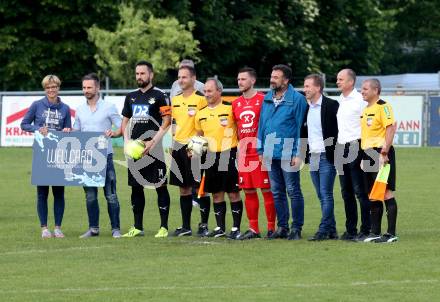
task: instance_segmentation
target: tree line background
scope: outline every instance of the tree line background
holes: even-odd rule
[[[98,72],[101,77],[109,76],[112,88],[129,88],[135,86],[134,75],[134,63],[141,58],[151,60],[156,70],[156,85],[167,88],[176,77],[176,68],[180,59],[189,58],[195,60],[199,79],[216,74],[227,86],[234,87],[237,69],[245,65],[254,67],[260,76],[258,84],[266,88],[272,65],[280,63],[289,64],[294,70],[296,85],[300,85],[304,76],[311,72],[326,73],[329,85],[334,82],[337,71],[344,67],[351,67],[359,74],[388,74],[414,72],[438,72],[440,68],[440,0],[421,1],[411,0],[360,0],[356,1],[346,0],[273,0],[269,1],[221,0],[92,1],[86,0],[11,0],[0,2],[0,68],[1,90],[41,90],[40,82],[45,74],[58,74],[63,82],[63,89],[80,89],[80,77],[89,72]]]

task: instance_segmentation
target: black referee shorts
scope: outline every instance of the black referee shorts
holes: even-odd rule
[[[197,183],[194,176],[192,172],[191,163],[192,159],[188,157],[187,152],[187,145],[184,145],[177,142],[173,142],[172,159],[170,170],[170,184],[181,187],[194,187]]]
[[[162,144],[158,144],[153,152],[152,151],[153,156],[149,154],[136,161],[132,159],[128,159],[128,186],[149,186],[157,188],[167,183],[167,172],[164,154]]]
[[[367,193],[371,192],[376,178],[378,173],[378,168],[373,171],[366,171],[365,164],[366,164],[372,167],[375,163],[377,167],[378,165],[381,148],[375,148],[367,150],[364,150],[363,155],[363,160],[365,160],[364,165],[364,181]],[[388,180],[387,189],[394,191],[396,190],[396,167],[395,150],[392,145],[389,150],[388,155],[390,167],[390,172]],[[371,151],[374,150],[375,152]]]
[[[208,159],[212,156],[215,156],[214,164],[205,171],[205,192],[213,193],[224,192],[230,193],[239,191],[238,178],[238,173],[236,165],[237,148],[233,148],[227,151],[212,153],[208,151],[207,157]]]

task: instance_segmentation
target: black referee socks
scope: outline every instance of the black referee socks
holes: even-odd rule
[[[389,199],[384,201],[386,209],[387,214],[388,228],[387,232],[392,235],[396,235],[396,231],[397,211],[397,204],[394,197]]]
[[[221,228],[224,232],[225,230],[225,222],[226,206],[226,202],[224,201],[218,203],[214,203],[214,212],[217,224],[217,226]]]
[[[384,201],[387,217],[388,226],[387,233],[392,235],[396,235],[397,210],[397,204],[395,198],[391,198]],[[381,224],[383,213],[383,205],[381,201],[376,201],[371,203],[371,232],[377,235],[381,234]]]
[[[208,224],[208,222],[210,211],[210,197],[208,196],[204,196],[200,198],[198,202],[199,202],[201,219],[201,223]]]
[[[238,200],[240,201],[230,203],[233,220],[233,227],[240,229],[241,222],[243,210],[243,204],[242,200]]]

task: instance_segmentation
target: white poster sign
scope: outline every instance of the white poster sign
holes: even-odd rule
[[[33,133],[31,133],[21,130],[20,125],[26,113],[33,102],[43,98],[43,96],[4,96],[2,100],[2,112],[1,119],[2,117],[1,132],[1,146],[32,146],[33,142]],[[85,101],[83,96],[62,96],[61,100],[68,105],[69,105],[72,118],[72,124],[73,126],[76,110],[76,108]]]
[[[396,146],[407,146],[416,147],[422,145],[423,111],[423,96],[393,96],[382,96],[381,98],[385,101],[390,103],[393,109],[395,119],[397,123],[397,130],[393,144]]]
[[[394,138],[393,146],[405,146],[416,147],[422,145],[423,111],[423,96],[413,96],[391,95],[381,95],[381,99],[391,104],[397,125],[397,131]],[[339,100],[339,96],[329,96],[334,99]]]

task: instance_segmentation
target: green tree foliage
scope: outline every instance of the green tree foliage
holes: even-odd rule
[[[97,53],[95,56],[97,63],[108,75],[122,87],[130,86],[134,81],[134,67],[137,61],[144,59],[148,60],[154,65],[156,79],[160,81],[164,79],[165,71],[176,68],[181,58],[190,57],[197,60],[198,45],[198,41],[194,40],[191,30],[193,29],[195,23],[180,24],[176,18],[172,17],[156,18],[146,10],[135,9],[132,5],[120,4],[119,9],[120,19],[114,31],[110,31],[94,26],[88,30],[90,40],[94,42],[97,48]]]
[[[287,27],[283,19],[278,13],[298,8],[297,1],[286,1],[282,3],[278,1],[261,1],[257,2],[217,0],[218,1],[193,1],[191,6],[193,17],[196,23],[195,36],[201,43],[202,54],[201,62],[198,67],[206,75],[223,75],[222,79],[229,85],[235,85],[235,76],[239,67],[246,65],[256,68],[259,74],[268,74],[272,65],[278,63],[293,63],[298,61],[288,61],[285,55],[286,51],[293,52],[303,51],[298,47],[289,47],[296,42],[295,37],[300,36],[301,32],[294,36],[289,35],[295,31]],[[296,26],[298,32],[302,30],[301,26]],[[224,78],[226,74],[230,79]]]
[[[1,83],[0,90],[18,90],[41,89],[40,83],[43,77],[48,74],[58,74],[63,82],[63,88],[79,88],[81,77],[88,72],[96,71],[96,66],[93,56],[96,50],[93,44],[88,41],[86,29],[95,24],[103,28],[111,28],[117,13],[112,1],[59,0],[26,1],[11,0],[0,2],[0,54],[0,75]]]
[[[126,87],[133,83],[133,66],[139,58],[151,60],[155,66],[157,83],[165,88],[175,76],[176,63],[183,58],[191,58],[198,62],[197,69],[200,80],[217,73],[227,86],[236,86],[236,70],[245,65],[255,67],[261,79],[258,85],[267,85],[272,65],[284,62],[294,68],[295,84],[300,86],[304,75],[310,72],[324,72],[331,84],[339,68],[349,67],[362,74],[417,72],[437,72],[440,68],[440,0],[417,1],[413,0],[364,0],[360,1],[342,0],[264,0],[258,1],[236,0],[126,0],[122,6],[120,1],[52,0],[30,1],[0,1],[0,76],[2,89],[41,89],[39,83],[44,75],[50,73],[59,74],[64,83],[63,87],[77,88],[82,74],[97,70],[102,74],[110,75],[113,85],[117,82],[119,87]]]
[[[327,1],[319,0],[319,16],[314,20],[312,35],[309,40],[316,41],[314,49],[319,70],[329,75],[336,75],[337,71],[345,67],[350,67],[360,74],[376,74],[381,72],[380,65],[385,55],[385,48],[384,35],[393,30],[395,24],[393,21],[394,10],[380,9],[378,0],[351,1],[343,0]]]
[[[438,20],[440,19],[440,0],[421,1],[411,0],[395,0],[391,1],[386,1],[384,5],[386,9],[395,10],[395,22],[397,25],[394,31],[386,33],[386,56],[382,63],[382,72],[389,73],[422,72],[438,72],[440,69],[440,24]]]
[[[296,78],[296,84],[302,83],[303,76],[310,72],[321,72],[333,75],[342,67],[350,67],[361,73],[375,73],[380,71],[380,64],[385,54],[384,49],[383,35],[393,27],[392,15],[388,10],[379,10],[379,1],[375,0],[354,1],[344,0],[327,1],[321,0],[306,0],[250,1],[238,0],[232,1],[224,0],[208,1],[191,1],[191,14],[196,24],[195,36],[201,43],[201,62],[198,67],[205,74],[229,75],[231,79],[226,79],[227,84],[234,85],[236,72],[239,67],[246,65],[255,67],[260,75],[267,78],[274,64],[285,63],[293,67]],[[185,12],[183,18],[188,17]]]

